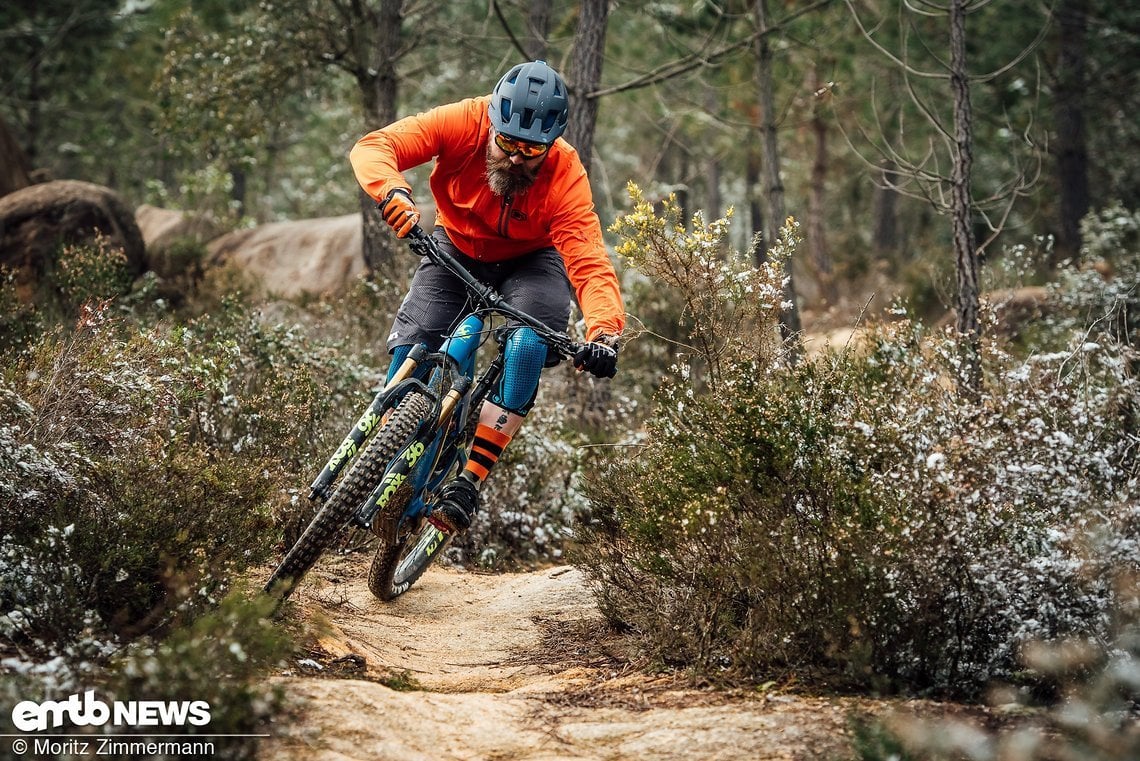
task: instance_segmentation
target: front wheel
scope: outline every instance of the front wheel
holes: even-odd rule
[[[407,394],[337,486],[334,492],[272,574],[265,587],[266,591],[284,599],[348,523],[353,514],[365,501],[383,476],[390,462],[417,429],[421,420],[431,412],[432,401],[420,392],[414,391]]]

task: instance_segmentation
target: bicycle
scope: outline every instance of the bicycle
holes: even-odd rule
[[[309,500],[320,500],[322,507],[267,581],[265,591],[285,599],[344,527],[350,524],[377,534],[379,541],[369,572],[369,589],[380,600],[389,601],[406,592],[444,551],[452,537],[429,519],[440,486],[464,468],[473,439],[480,406],[504,370],[505,331],[487,329],[497,315],[534,330],[551,350],[569,359],[582,347],[565,334],[551,330],[535,318],[507,304],[499,294],[473,276],[418,225],[408,235],[409,248],[461,278],[475,304],[434,353],[424,343],[415,346],[393,376],[377,394],[310,486]],[[492,332],[498,345],[498,354],[476,375],[476,351]]]

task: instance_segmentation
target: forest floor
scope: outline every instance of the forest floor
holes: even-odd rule
[[[388,604],[375,600],[366,586],[368,557],[331,557],[313,570],[292,597],[297,611],[313,632],[290,668],[274,678],[294,707],[294,713],[261,748],[261,758],[324,761],[364,759],[727,759],[853,759],[851,716],[881,715],[901,704],[850,697],[817,696],[773,689],[745,692],[696,689],[679,676],[642,673],[624,655],[621,639],[609,633],[579,571],[565,566],[527,573],[486,575],[447,568],[431,569],[407,594]]]

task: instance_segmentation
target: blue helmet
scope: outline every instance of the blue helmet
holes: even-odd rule
[[[552,144],[565,130],[568,118],[568,101],[566,85],[558,73],[543,61],[539,60],[515,66],[502,77],[494,88],[489,108],[489,116],[496,131],[508,137],[540,144]]]

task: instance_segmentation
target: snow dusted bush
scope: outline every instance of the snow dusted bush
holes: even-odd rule
[[[1140,479],[1137,428],[1140,400],[1135,350],[1109,333],[1070,332],[1048,351],[1017,357],[992,341],[983,342],[984,391],[978,396],[957,393],[953,383],[962,351],[953,333],[932,332],[906,320],[875,328],[863,347],[792,364],[781,362],[767,328],[726,333],[701,315],[733,314],[748,307],[773,316],[779,304],[780,274],[755,272],[751,292],[737,288],[744,275],[700,279],[702,297],[716,309],[690,308],[689,354],[682,355],[658,394],[643,445],[610,459],[586,481],[595,521],[584,533],[583,560],[609,617],[638,633],[647,651],[663,663],[693,667],[704,673],[764,680],[788,674],[822,674],[856,684],[975,696],[991,679],[1018,679],[1025,643],[1064,637],[1102,643],[1111,639],[1114,611],[1136,600],[1131,581],[1140,570]],[[692,233],[675,222],[655,226],[644,207],[625,244],[650,274],[685,289],[688,272],[730,272],[718,228],[695,221]],[[767,306],[746,305],[747,292]]]
[[[284,485],[297,483],[294,463],[312,458],[312,420],[323,404],[312,368],[324,368],[321,357],[310,359],[286,330],[269,329],[236,305],[182,325],[145,327],[123,320],[107,305],[86,309],[74,329],[45,334],[22,356],[7,356],[0,385],[0,671],[16,680],[24,699],[56,698],[77,684],[107,684],[110,653],[131,642],[151,642],[189,625],[211,610],[239,572],[266,559],[278,536],[269,519],[273,506],[289,499]]]
[[[283,709],[284,699],[280,686],[268,683],[263,677],[267,669],[278,665],[291,653],[293,645],[286,631],[272,619],[274,602],[264,596],[253,597],[243,590],[230,593],[211,610],[177,627],[159,642],[137,641],[116,654],[113,675],[106,689],[120,700],[205,701],[210,705],[210,733],[239,735],[217,748],[219,758],[256,758],[257,738],[240,735],[266,731],[269,723]]]

